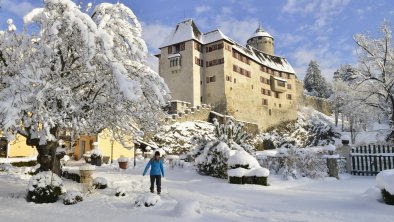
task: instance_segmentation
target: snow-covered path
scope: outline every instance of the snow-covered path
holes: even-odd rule
[[[109,189],[100,190],[86,196],[84,201],[75,205],[67,206],[63,205],[61,201],[53,204],[40,204],[27,203],[23,198],[29,177],[0,173],[0,221],[115,221],[279,221],[394,221],[394,208],[374,200],[374,195],[366,195],[365,191],[374,186],[375,182],[374,177],[358,177],[346,176],[340,180],[328,179],[321,181],[307,179],[294,181],[286,181],[274,176],[270,177],[271,186],[265,187],[254,185],[232,185],[223,180],[197,175],[192,168],[187,167],[183,168],[167,169],[167,177],[163,179],[163,192],[160,203],[154,207],[146,208],[139,208],[134,206],[134,200],[139,195],[147,193],[149,184],[149,178],[141,176],[143,162],[135,169],[129,169],[123,172],[113,166],[99,167],[94,176],[105,177],[109,182]],[[80,184],[66,180],[65,185],[68,190],[79,190],[83,189]],[[128,196],[124,197],[114,197],[115,192],[118,187],[126,188]],[[201,213],[196,212],[200,207]]]

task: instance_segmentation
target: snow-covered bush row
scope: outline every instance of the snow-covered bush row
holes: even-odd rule
[[[63,203],[66,205],[72,205],[77,203],[83,201],[83,197],[81,193],[77,191],[70,191],[66,193],[63,198]]]
[[[233,123],[230,119],[226,125],[221,125],[214,119],[215,131],[215,138],[209,141],[207,140],[193,150],[193,155],[195,158],[195,165],[199,173],[225,179],[228,177],[227,172],[228,168],[245,167],[243,168],[250,169],[259,166],[258,162],[254,156],[254,152],[251,146],[247,142],[250,136],[242,131],[242,125]]]
[[[194,121],[192,122],[175,123],[171,125],[165,125],[160,128],[158,132],[154,135],[152,139],[152,143],[155,143],[158,147],[162,147],[169,153],[176,154],[180,154],[189,152],[190,150],[201,142],[201,139],[205,139],[209,140],[214,138],[214,125],[210,123],[201,121]]]
[[[302,177],[319,178],[326,177],[328,174],[326,159],[322,158],[325,153],[327,152],[326,149],[320,148],[297,148],[293,147],[289,149],[282,148],[278,150],[278,152],[271,155],[265,155],[262,153],[257,154],[257,158],[262,166],[269,169],[273,173],[282,175],[288,179],[297,179]]]
[[[294,146],[300,147],[321,146],[335,143],[335,139],[340,138],[340,134],[336,131],[330,119],[320,112],[304,107],[298,113],[298,119],[294,122],[290,122],[269,130],[265,133],[263,133],[256,139],[255,143],[262,143],[264,149],[287,148]]]
[[[38,203],[52,203],[57,201],[59,197],[63,192],[63,183],[60,177],[53,173],[48,171],[44,171],[39,173],[31,178],[29,182],[28,188],[27,201]]]
[[[386,170],[382,171],[376,176],[376,180],[377,186],[381,191],[384,202],[390,205],[394,205],[394,169],[390,169],[392,170]]]

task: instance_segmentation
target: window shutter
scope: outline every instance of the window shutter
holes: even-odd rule
[[[172,46],[169,46],[168,49],[168,54],[172,54]]]

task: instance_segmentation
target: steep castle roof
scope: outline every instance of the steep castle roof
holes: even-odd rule
[[[182,42],[193,40],[205,45],[211,43],[221,40],[225,40],[231,44],[232,44],[234,49],[245,55],[251,59],[263,65],[279,71],[295,74],[295,71],[285,58],[273,55],[270,55],[249,46],[244,46],[231,39],[218,29],[213,30],[205,33],[201,33],[197,27],[192,19],[188,19],[178,23],[174,30],[170,33],[159,48],[165,47]],[[258,36],[261,35],[272,37],[259,26],[254,35]]]

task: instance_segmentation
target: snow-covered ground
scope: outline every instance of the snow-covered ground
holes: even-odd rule
[[[375,187],[375,177],[362,177],[343,175],[341,180],[332,179],[318,180],[304,179],[289,181],[273,176],[268,177],[271,186],[267,187],[255,185],[233,185],[224,180],[198,175],[189,165],[182,168],[166,168],[166,176],[163,180],[163,189],[160,202],[155,206],[147,208],[135,206],[135,200],[149,191],[149,177],[142,177],[144,162],[139,162],[136,168],[131,168],[125,171],[119,170],[116,165],[97,167],[94,177],[103,177],[107,179],[109,188],[102,190],[97,190],[90,194],[86,194],[83,201],[75,205],[64,206],[61,200],[53,204],[41,204],[27,203],[23,197],[26,192],[29,176],[13,173],[0,172],[0,207],[1,221],[11,222],[16,221],[121,221],[256,221],[394,221],[393,206],[386,205],[376,200],[379,196],[378,190],[370,188]],[[84,191],[82,185],[70,180],[64,180],[66,189]],[[115,197],[115,193],[119,188],[126,190],[126,197]]]

